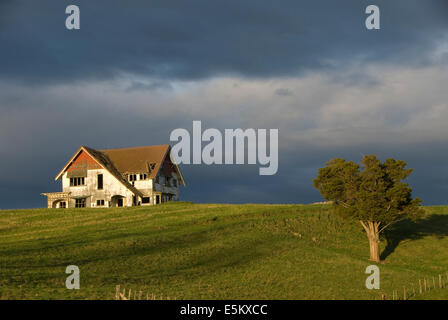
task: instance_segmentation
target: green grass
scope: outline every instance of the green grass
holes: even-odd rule
[[[323,205],[241,205],[172,203],[151,207],[92,209],[0,210],[0,299],[110,299],[114,297],[116,285],[180,299],[378,299],[383,292],[389,297],[394,289],[402,296],[403,286],[412,292],[412,284],[418,292],[418,279],[437,277],[442,273],[446,284],[448,267],[448,207],[426,207],[427,216],[416,224],[405,222],[395,226],[393,232],[386,233],[381,245],[385,259],[381,266],[381,290],[369,290],[365,288],[365,268],[372,263],[368,261],[368,242],[359,223],[345,221],[331,213],[330,207]],[[81,290],[67,290],[65,286],[65,268],[73,263],[81,269]],[[448,288],[434,290],[412,298],[425,299],[448,299]]]

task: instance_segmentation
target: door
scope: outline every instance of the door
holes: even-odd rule
[[[123,207],[123,198],[119,198],[118,200],[117,198],[117,206],[119,207]]]

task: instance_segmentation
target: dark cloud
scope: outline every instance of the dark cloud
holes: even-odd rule
[[[218,202],[307,203],[321,200],[311,181],[328,159],[335,157],[359,160],[363,154],[376,154],[383,158],[394,157],[406,160],[416,170],[410,179],[416,195],[422,197],[426,204],[445,203],[447,170],[443,123],[447,113],[445,89],[431,90],[430,85],[422,86],[434,79],[435,73],[423,73],[421,84],[409,82],[413,74],[396,78],[392,83],[399,83],[396,91],[381,91],[385,99],[366,95],[389,84],[382,79],[383,72],[372,74],[363,68],[367,64],[380,67],[384,64],[414,69],[422,68],[435,62],[430,58],[435,48],[446,35],[448,7],[446,0],[375,0],[381,11],[382,30],[368,31],[364,29],[365,7],[372,2],[361,0],[331,1],[306,1],[286,0],[275,2],[262,0],[226,1],[194,0],[189,1],[97,0],[60,1],[0,0],[0,177],[0,208],[45,206],[45,200],[39,193],[60,190],[60,185],[53,181],[54,176],[81,144],[98,149],[169,143],[169,133],[176,128],[191,128],[191,121],[207,119],[206,127],[229,128],[247,127],[280,128],[279,172],[274,176],[258,176],[258,166],[182,166],[188,186],[181,191],[182,199],[200,202]],[[81,31],[65,30],[65,6],[77,3],[81,9]],[[415,141],[408,142],[411,129],[396,137],[386,130],[414,122],[416,130],[435,128],[434,136],[414,134]],[[251,91],[252,85],[247,79],[289,79],[299,75],[300,83],[281,83]],[[207,88],[199,81],[190,96],[183,96],[176,88],[176,80],[199,80],[210,81]],[[314,73],[339,86],[334,88],[313,79],[301,88],[302,80]],[[218,76],[231,76],[231,85],[212,82]],[[414,119],[417,112],[421,118],[430,107],[432,116],[420,123]],[[370,100],[379,102],[370,104],[362,118],[358,110]],[[318,133],[309,140],[300,140],[308,131]],[[439,88],[443,77],[437,77],[433,87]],[[256,98],[268,91],[267,102]],[[360,126],[360,131],[350,131],[354,123]],[[369,132],[361,127],[372,124]],[[339,94],[346,99],[335,99]]]
[[[173,90],[172,86],[169,82],[165,81],[157,81],[146,83],[148,82],[134,81],[133,81],[129,87],[127,89],[128,92],[143,90],[153,91],[156,90]]]
[[[294,94],[290,89],[286,88],[279,88],[275,90],[275,94],[279,96],[293,96]]]
[[[65,7],[73,1],[3,1],[2,23],[0,29],[0,76],[18,80],[25,80],[38,83],[93,79],[106,79],[126,73],[170,79],[196,79],[225,74],[234,74],[252,77],[264,77],[296,75],[308,70],[338,68],[353,60],[421,64],[425,63],[425,55],[446,32],[448,23],[445,0],[420,1],[416,0],[376,1],[381,10],[382,30],[369,32],[364,28],[365,8],[371,2],[358,0],[338,1],[307,1],[285,0],[275,4],[268,0],[226,1],[193,0],[189,1],[151,1],[135,0],[131,2],[98,0],[94,1],[80,0],[75,3],[81,8],[81,31],[69,31],[65,29]]]

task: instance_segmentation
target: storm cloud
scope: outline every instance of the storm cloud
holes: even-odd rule
[[[364,27],[365,9],[371,2],[357,0],[335,1],[307,1],[285,0],[278,2],[259,0],[239,1],[235,0],[223,1],[195,0],[189,1],[158,1],[136,0],[131,4],[116,0],[77,1],[81,11],[81,28],[78,32],[65,29],[65,8],[71,1],[44,0],[40,1],[19,0],[5,3],[1,9],[0,40],[2,48],[0,55],[0,75],[9,79],[26,80],[37,83],[97,79],[108,79],[126,74],[141,75],[167,79],[190,80],[226,75],[257,77],[293,76],[318,69],[344,68],[345,63],[355,60],[362,63],[371,61],[422,64],[427,63],[426,57],[446,36],[448,7],[445,0],[421,1],[417,0],[375,1],[381,9],[381,31],[369,31]]]
[[[279,128],[279,170],[275,176],[258,176],[258,165],[181,166],[188,186],[181,190],[181,199],[199,202],[224,202],[305,203],[322,200],[311,184],[319,169],[329,158],[338,157],[359,160],[363,154],[378,154],[382,159],[394,157],[406,160],[415,171],[409,181],[414,188],[414,194],[422,198],[426,204],[446,203],[448,173],[446,143],[448,139],[448,94],[446,87],[448,76],[448,6],[445,1],[374,1],[381,8],[381,30],[367,31],[364,26],[366,1],[156,1],[76,1],[81,10],[81,30],[72,32],[65,28],[65,9],[72,1],[19,1],[0,2],[0,208],[37,207],[46,205],[41,192],[57,191],[61,187],[52,179],[81,144],[100,149],[169,143],[170,132],[178,127],[191,131],[192,120],[201,120],[204,128]]]

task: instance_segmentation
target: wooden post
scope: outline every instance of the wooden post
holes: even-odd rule
[[[136,291],[134,291],[134,294],[133,299],[136,300]]]
[[[142,295],[142,291],[140,291],[139,294],[139,298],[137,299],[141,300]]]
[[[406,287],[404,287],[404,293],[403,291],[404,295],[403,296],[403,300],[407,300],[406,291]]]
[[[128,298],[128,300],[131,300],[131,289],[129,289]]]
[[[439,287],[441,290],[442,286],[442,278],[440,274],[439,275]]]
[[[433,289],[436,289],[436,286],[435,277],[432,277],[433,281]]]
[[[424,278],[424,290],[426,293],[427,289],[427,285],[426,278]]]
[[[422,294],[422,288],[421,279],[419,279],[419,293]]]
[[[117,285],[116,287],[116,291],[115,300],[120,300],[120,295],[119,297],[120,291],[120,285]]]

